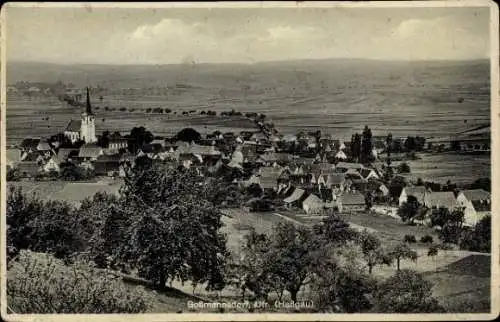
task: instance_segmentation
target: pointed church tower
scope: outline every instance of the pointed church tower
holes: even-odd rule
[[[90,97],[89,93],[89,89],[87,86],[86,93],[86,103],[85,110],[82,111],[81,120],[81,133],[80,138],[87,143],[93,143],[97,141],[95,133],[95,118],[91,108]]]

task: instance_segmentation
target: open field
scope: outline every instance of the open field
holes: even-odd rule
[[[30,181],[8,182],[7,187],[19,187],[27,194],[35,193],[41,200],[63,200],[75,205],[79,205],[80,202],[89,197],[93,197],[98,192],[106,192],[112,194],[117,194],[122,182],[118,180],[115,181],[105,178],[96,182],[74,182],[52,181],[42,181],[38,182]]]
[[[491,177],[491,159],[490,155],[464,155],[440,153],[441,154],[419,154],[421,160],[412,160],[407,162],[412,172],[406,176],[415,180],[420,177],[424,180],[445,183],[449,180],[453,183],[470,183],[475,178]],[[400,162],[394,162],[395,167]]]
[[[361,131],[366,123],[376,135],[386,135],[389,131],[395,136],[420,135],[427,136],[447,136],[479,123],[490,123],[489,61],[404,63],[400,62],[380,62],[357,60],[318,60],[263,63],[246,65],[230,64],[201,64],[194,66],[174,65],[132,66],[83,65],[77,66],[36,63],[9,63],[7,76],[9,85],[18,81],[71,82],[78,87],[99,85],[107,90],[102,103],[97,97],[93,98],[94,104],[101,106],[97,117],[112,119],[111,115],[101,114],[104,105],[141,109],[152,107],[170,108],[174,111],[202,110],[254,112],[267,114],[281,133],[295,133],[301,130],[321,130],[329,132],[340,139],[349,139],[354,131]],[[7,100],[8,137],[16,135],[19,120],[10,120],[23,105]],[[37,111],[56,113],[56,108],[48,106],[42,102],[32,103]],[[155,121],[145,119],[139,122],[156,131],[163,127]],[[35,136],[48,125],[38,123],[31,130]],[[137,94],[123,94],[126,88],[137,88]],[[147,88],[158,88],[160,93],[152,94]],[[97,124],[98,132],[111,128]]]

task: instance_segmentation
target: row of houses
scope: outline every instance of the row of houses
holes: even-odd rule
[[[484,217],[491,214],[491,194],[483,189],[465,190],[460,191],[457,195],[450,191],[442,192],[435,192],[423,186],[417,186],[413,187],[407,187],[402,190],[399,200],[399,205],[401,205],[407,201],[409,196],[413,196],[421,205],[430,209],[437,208],[445,208],[451,211],[461,208],[464,212],[464,224],[467,226],[473,226]]]

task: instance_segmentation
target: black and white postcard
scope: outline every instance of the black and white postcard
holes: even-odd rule
[[[89,3],[10,2],[1,9],[1,255],[2,317],[8,321],[212,321],[435,320],[492,319],[499,314],[499,238],[493,227],[499,227],[499,183],[498,6],[491,1],[339,2],[204,2],[154,3],[126,2]]]

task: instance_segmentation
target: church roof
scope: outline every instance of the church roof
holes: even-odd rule
[[[90,98],[89,89],[87,86],[86,91],[86,106],[85,113],[88,115],[93,115],[93,113],[91,107]]]
[[[65,131],[72,132],[80,132],[81,126],[81,120],[71,120],[68,124],[65,130]]]

